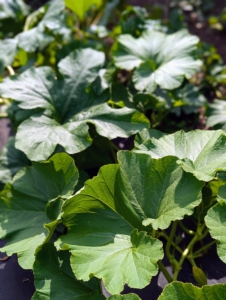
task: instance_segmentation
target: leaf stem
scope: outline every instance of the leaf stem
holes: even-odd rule
[[[216,243],[216,241],[213,241],[211,242],[206,245],[202,247],[198,250],[193,253],[194,256],[197,256],[198,255],[209,248],[210,247]]]
[[[111,141],[110,142],[112,147],[117,151],[121,150]]]
[[[165,277],[167,279],[168,283],[172,282],[173,280],[172,276],[171,276],[163,264],[161,260],[160,260],[156,263],[158,263],[159,268]]]
[[[180,226],[187,234],[191,235],[195,235],[195,232],[191,230],[190,230],[180,221],[178,221],[178,222]]]
[[[177,221],[173,222],[173,223],[169,237],[167,241],[166,248],[166,254],[170,262],[172,263],[172,259],[174,258],[173,256],[170,252],[170,248],[172,244],[174,236],[175,236],[177,225]]]
[[[181,253],[182,255],[183,251],[173,240],[171,243],[174,248],[180,253]],[[165,232],[161,232],[159,236],[161,236],[167,240],[168,242],[169,238]]]
[[[114,163],[116,163],[117,165],[118,162],[115,150],[115,147],[113,146],[114,144],[110,141],[109,140],[110,149]]]

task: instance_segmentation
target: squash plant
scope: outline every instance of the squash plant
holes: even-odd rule
[[[197,108],[205,105],[206,99],[192,78],[202,67],[198,49],[198,38],[189,34],[185,29],[174,32],[159,20],[158,26],[152,26],[152,16],[143,8],[126,6],[118,1],[69,1],[53,0],[26,17],[29,9],[20,0],[14,0],[16,9],[22,9],[23,14],[12,15],[24,21],[24,31],[10,36],[5,33],[0,45],[1,75],[0,92],[3,108],[12,122],[15,132],[1,152],[0,161],[0,178],[4,186],[0,194],[0,237],[8,242],[1,250],[9,256],[17,252],[20,267],[33,270],[36,291],[31,299],[85,299],[136,300],[140,297],[133,293],[123,295],[124,285],[142,290],[160,270],[169,282],[158,299],[224,299],[226,294],[226,284],[208,285],[208,276],[196,260],[215,244],[219,258],[226,264],[226,242],[224,234],[226,219],[226,133],[222,130],[199,130],[187,131],[181,130],[168,134],[152,128],[160,129],[163,121],[175,115],[197,113]],[[196,285],[178,281],[178,277],[185,260],[189,262]],[[118,16],[119,23],[108,26],[112,15]],[[173,273],[169,272],[163,260],[164,256],[169,260]],[[205,237],[210,234],[212,238],[207,244]],[[130,142],[128,147],[123,142],[123,138]],[[119,15],[119,8],[125,10]],[[184,232],[178,235],[178,228]],[[7,6],[2,5],[7,14]],[[182,241],[185,235],[187,242]]]

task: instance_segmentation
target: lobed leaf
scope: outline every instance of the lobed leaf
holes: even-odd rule
[[[164,33],[152,30],[145,31],[144,33],[137,39],[127,34],[119,36],[118,42],[113,49],[113,58],[116,66],[122,69],[131,70],[135,69],[133,76],[133,81],[137,90],[146,90],[150,93],[154,91],[158,85],[162,88],[171,90],[180,86],[185,77],[188,79],[198,70],[201,65],[201,61],[196,60],[192,57],[192,53],[196,48],[198,42],[198,38],[189,34],[186,30],[181,30],[173,34],[167,35]],[[173,50],[172,45],[174,45]]]
[[[62,199],[67,197],[73,193],[75,184],[78,180],[78,172],[71,157],[63,153],[54,155],[50,160],[40,163],[34,163],[33,167],[28,167],[18,172],[14,178],[12,184],[7,184],[5,188],[0,194],[0,206],[1,210],[0,221],[0,232],[1,238],[7,239],[7,243],[1,250],[6,252],[9,256],[14,253],[18,253],[18,259],[21,266],[26,269],[31,269],[33,265],[35,257],[34,255],[38,247],[47,240],[52,234],[58,222],[58,221],[47,216],[46,205],[50,202],[55,200],[60,197]],[[58,211],[59,207],[55,206],[55,208],[52,206],[56,211],[51,214],[58,216]]]
[[[62,79],[56,80],[50,67],[32,68],[12,79],[7,78],[0,85],[0,94],[4,97],[11,98],[19,102],[21,108],[29,110],[38,108],[42,108],[44,111],[43,115],[32,116],[20,125],[16,137],[16,148],[21,150],[32,160],[38,161],[46,159],[53,153],[57,145],[61,145],[70,154],[79,153],[91,145],[92,140],[89,134],[89,129],[88,124],[93,124],[99,134],[110,139],[118,137],[127,137],[149,126],[149,122],[146,117],[134,109],[125,108],[115,109],[109,107],[106,103],[109,96],[108,91],[98,96],[88,87],[95,79],[98,75],[99,68],[104,64],[104,53],[90,49],[84,49],[73,52],[58,64]]]

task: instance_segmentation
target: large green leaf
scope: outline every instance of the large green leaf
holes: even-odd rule
[[[189,34],[185,30],[169,35],[156,31],[150,30],[145,32],[137,39],[127,34],[119,36],[118,42],[113,49],[113,58],[117,67],[128,70],[132,70],[136,68],[133,75],[133,79],[135,86],[138,90],[146,90],[149,92],[153,92],[158,84],[161,88],[168,89],[174,89],[180,86],[185,77],[189,79],[199,68],[202,63],[192,57],[192,53],[196,48],[198,42],[198,38]]]
[[[1,152],[0,161],[0,180],[2,183],[6,183],[11,181],[13,176],[22,168],[29,165],[30,163],[25,154],[19,150],[18,151],[15,147],[15,139],[14,137],[10,137],[7,142],[7,143],[3,148]]]
[[[217,251],[219,256],[222,261],[226,263],[226,238],[225,234],[226,226],[226,204],[224,201],[220,201],[219,203],[214,206],[209,210],[205,219],[206,224],[209,229],[210,233],[213,238],[217,240]]]
[[[41,108],[45,111],[45,115],[32,117],[25,121],[19,126],[16,138],[16,147],[21,150],[32,160],[38,161],[46,159],[51,155],[58,144],[64,147],[67,152],[71,154],[80,152],[90,146],[92,141],[88,131],[88,123],[95,125],[97,132],[101,135],[111,139],[118,137],[127,137],[145,128],[149,127],[149,122],[145,116],[133,109],[126,108],[114,109],[105,104],[109,96],[108,91],[98,96],[93,92],[92,88],[88,88],[89,84],[98,76],[98,70],[102,65],[104,61],[104,57],[103,53],[90,49],[85,49],[73,52],[59,63],[59,68],[62,79],[56,80],[52,71],[49,67],[33,68],[12,79],[7,78],[0,86],[0,94],[5,97],[11,98],[19,102],[19,106],[24,109],[30,109]]]
[[[94,291],[90,288],[81,282],[77,281],[71,269],[69,258],[70,258],[69,253],[65,251],[57,252],[52,244],[46,243],[48,244],[43,245],[41,249],[37,254],[36,259],[34,265],[34,275],[35,285],[36,291],[31,300],[41,300],[45,299],[54,300],[67,300],[71,299],[82,300],[92,300],[93,295]],[[103,300],[106,298],[100,294],[98,299]]]
[[[185,214],[192,215],[193,208],[201,202],[201,191],[203,184],[196,179],[192,174],[187,173],[176,163],[177,157],[166,157],[158,160],[152,159],[149,155],[132,153],[128,151],[120,151],[118,157],[120,165],[110,165],[102,167],[97,177],[85,183],[85,188],[73,197],[67,200],[64,205],[62,218],[63,222],[68,228],[67,235],[61,237],[57,244],[60,249],[70,250],[72,254],[71,261],[73,271],[78,279],[87,280],[91,274],[103,280],[107,290],[112,293],[119,293],[126,282],[131,287],[142,288],[148,284],[151,278],[157,271],[156,263],[162,257],[161,244],[147,235],[143,230],[152,231],[150,224],[156,229],[166,229],[174,219],[182,219]]]
[[[128,151],[120,151],[118,157],[120,165],[102,167],[97,177],[92,180],[86,182],[85,188],[75,199],[75,203],[79,199],[86,199],[86,195],[92,198],[97,199],[107,205],[125,219],[132,226],[141,230],[146,230],[141,223],[152,224],[154,229],[164,229],[168,227],[173,220],[182,219],[185,214],[191,215],[194,207],[200,203],[201,199],[201,190],[203,183],[199,181],[191,174],[184,172],[181,166],[177,165],[177,157],[167,157],[156,160],[145,154],[132,153]],[[65,215],[73,215],[79,212],[78,207],[74,204],[74,200],[72,199],[65,204]],[[82,204],[80,202],[79,209]]]
[[[217,284],[210,286],[206,285],[201,288],[195,286],[190,283],[174,282],[168,285],[167,285],[158,299],[159,300],[192,300],[221,300],[225,299],[226,293],[226,284]]]
[[[34,255],[37,248],[52,234],[57,222],[52,216],[58,216],[60,201],[73,193],[75,185],[78,179],[78,172],[71,158],[66,154],[62,153],[54,156],[48,161],[40,163],[36,163],[31,167],[19,171],[13,180],[12,185],[8,184],[0,195],[0,232],[1,238],[7,239],[7,243],[1,250],[6,251],[8,255],[11,255],[17,252],[20,265],[26,269],[31,269],[35,258]],[[53,211],[48,209],[48,202]]]
[[[65,0],[65,2],[66,6],[76,13],[80,20],[83,21],[85,17],[86,12],[93,6],[95,6],[95,8],[97,8],[101,6],[103,2],[103,0],[82,0],[78,1],[70,0]]]
[[[71,227],[68,235],[61,238],[61,246],[63,250],[70,250],[71,254],[71,261],[72,269],[76,277],[81,280],[88,281],[91,275],[102,279],[107,290],[112,294],[122,292],[125,282],[131,287],[138,288],[142,288],[149,284],[151,277],[158,273],[157,261],[163,257],[161,242],[153,239],[144,232],[132,231],[131,236],[125,232],[130,228],[124,225],[127,230],[122,230],[124,227],[118,227],[117,219],[107,209],[100,212],[98,210],[96,214],[92,214],[90,219],[88,214],[80,215],[73,220],[79,224],[77,226]],[[106,218],[106,214],[110,219],[104,231]],[[97,220],[102,217],[102,225]],[[80,226],[84,226],[82,230],[79,230]],[[82,223],[83,218],[86,223]],[[113,227],[111,230],[110,225]]]
[[[181,160],[179,162],[185,171],[193,173],[199,180],[208,181],[212,180],[214,178],[217,171],[226,170],[226,154],[225,150],[226,144],[226,137],[225,132],[221,130],[215,131],[206,131],[197,130],[189,132],[180,131],[173,134],[163,136],[158,139],[154,138],[148,139],[147,141],[136,147],[135,152],[150,154],[151,157],[156,158],[164,157],[170,155],[176,156]]]

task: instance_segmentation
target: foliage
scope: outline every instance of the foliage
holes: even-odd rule
[[[2,25],[13,20],[17,27],[1,31],[0,52],[0,99],[4,112],[11,120],[15,134],[2,149],[0,160],[1,189],[0,196],[0,237],[8,242],[2,249],[9,256],[16,252],[21,268],[33,270],[36,291],[33,296],[33,300],[81,299],[138,300],[139,296],[135,294],[122,294],[125,285],[138,289],[144,289],[161,270],[168,283],[158,299],[221,299],[225,293],[225,284],[208,286],[208,276],[196,259],[205,254],[212,245],[216,244],[218,257],[226,264],[226,240],[224,235],[226,220],[226,156],[225,152],[226,140],[225,126],[220,130],[196,130],[195,120],[207,105],[207,93],[220,94],[220,88],[225,82],[225,67],[220,56],[212,47],[200,42],[198,38],[188,33],[181,12],[182,4],[174,3],[168,20],[162,20],[163,12],[158,6],[151,11],[141,7],[129,6],[123,1],[114,0],[110,1],[92,0],[87,1],[53,0],[34,11],[20,0],[0,1]],[[226,123],[224,100],[221,92],[221,99],[208,104],[206,125],[218,128]],[[176,281],[186,259],[191,265],[191,273],[198,286]],[[195,9],[207,4],[205,0],[199,3],[184,1]],[[168,258],[172,271],[171,276],[163,262],[164,256]],[[192,121],[192,131],[188,131],[187,117]],[[209,234],[213,239],[207,244],[205,237]],[[103,285],[111,295],[107,297],[103,290]]]

